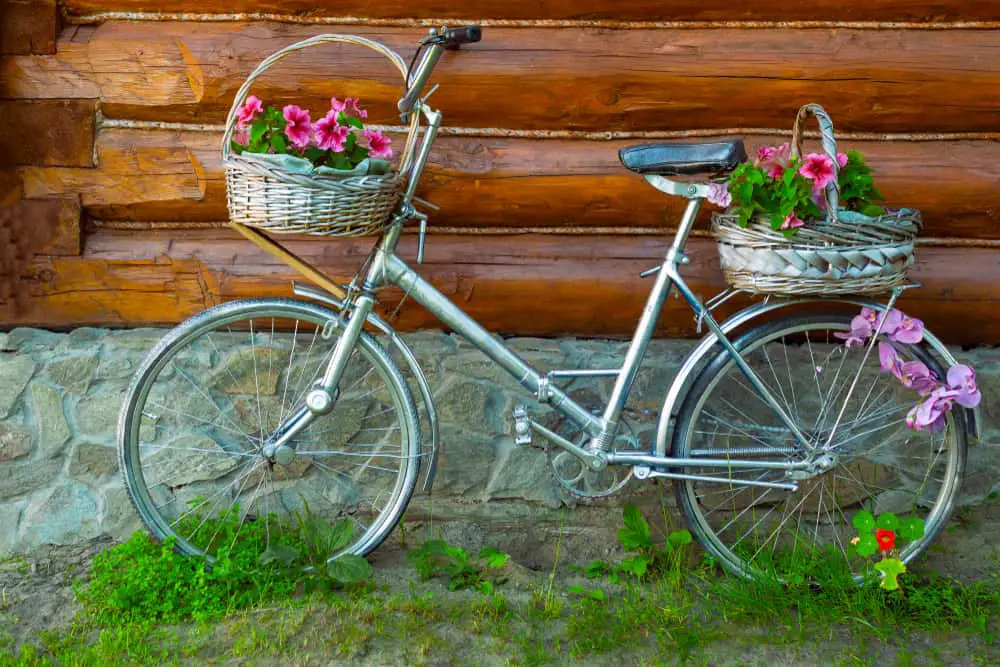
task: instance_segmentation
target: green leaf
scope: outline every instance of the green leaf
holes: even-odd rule
[[[648,567],[652,560],[650,557],[643,555],[637,555],[623,560],[619,565],[619,570],[631,574],[640,579],[647,571]]]
[[[899,589],[898,577],[908,571],[905,565],[901,560],[894,558],[886,558],[875,564],[875,568],[882,576],[880,587],[886,590],[893,591]]]
[[[602,601],[602,602],[606,600],[606,596],[605,592],[601,589],[595,589],[590,591],[587,595],[587,597],[596,601]]]
[[[275,562],[285,565],[289,565],[297,559],[299,554],[295,548],[286,545],[270,544],[258,557],[258,563],[263,565]]]
[[[880,515],[879,515],[876,521],[876,527],[880,529],[894,531],[899,527],[899,519],[894,513],[885,513]]]
[[[304,157],[317,166],[321,164],[327,153],[324,149],[312,146],[309,147],[304,150]]]
[[[500,551],[492,547],[484,547],[479,554],[479,558],[486,560],[486,568],[493,569],[498,569],[503,567],[508,561],[510,557],[509,554]]]
[[[485,595],[491,595],[495,592],[495,587],[493,582],[489,580],[484,580],[478,583],[477,591]]]
[[[641,512],[635,505],[627,504],[623,511],[623,519],[625,527],[618,530],[618,539],[626,551],[639,551],[651,547],[651,538],[649,526]]]
[[[873,555],[878,551],[879,547],[878,543],[874,535],[869,533],[860,536],[859,542],[856,546],[857,553],[863,557],[869,557]]]
[[[231,150],[238,155],[242,153],[244,149],[244,146],[238,143],[234,140],[230,140],[230,146]]]
[[[268,126],[265,120],[259,119],[251,123],[250,138],[251,144],[259,144],[267,131]]]
[[[327,563],[327,574],[334,579],[342,583],[355,583],[366,579],[370,577],[373,571],[372,567],[363,557],[352,554],[345,554]]]
[[[860,533],[867,533],[874,529],[876,524],[873,514],[867,510],[861,510],[856,513],[852,519],[852,525]]]
[[[271,148],[273,148],[275,152],[283,154],[287,152],[288,147],[287,140],[284,134],[279,132],[276,132],[272,134],[270,141]]]
[[[675,547],[683,546],[691,543],[693,539],[691,533],[687,530],[678,530],[670,533],[667,539],[668,543]]]
[[[363,122],[359,119],[352,116],[346,118],[342,112],[340,116],[345,118],[340,124],[361,129],[363,129]]]
[[[901,520],[899,524],[898,533],[900,538],[912,541],[918,540],[924,536],[925,530],[925,523],[920,517],[908,517]]]
[[[352,521],[348,519],[343,519],[331,528],[327,546],[332,553],[340,550],[347,546],[354,537],[354,525]]]
[[[882,215],[885,213],[885,209],[879,206],[872,204],[867,204],[860,208],[860,212],[865,215],[872,217],[877,217]]]

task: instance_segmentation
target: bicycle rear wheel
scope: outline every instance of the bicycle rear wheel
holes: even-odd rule
[[[410,389],[389,356],[368,336],[362,333],[338,388],[336,404],[330,413],[319,416],[292,440],[295,457],[283,464],[263,456],[264,445],[280,424],[304,404],[305,396],[322,374],[341,331],[335,312],[311,303],[280,298],[232,302],[208,310],[173,329],[147,357],[132,384],[121,413],[119,425],[119,451],[126,488],[139,515],[157,539],[173,538],[179,551],[213,558],[238,546],[264,552],[269,546],[301,543],[301,521],[330,524],[347,518],[354,532],[347,546],[322,557],[334,558],[343,553],[362,555],[376,547],[398,522],[412,494],[419,469],[420,431]]]
[[[857,580],[869,572],[871,561],[860,557],[849,546],[857,533],[851,518],[860,509],[922,519],[926,523],[923,537],[901,547],[899,558],[907,563],[924,551],[946,522],[962,479],[966,457],[966,428],[961,409],[951,410],[944,432],[914,431],[905,426],[904,417],[919,397],[890,374],[881,372],[877,349],[866,356],[866,347],[848,348],[833,334],[850,330],[850,315],[800,315],[775,320],[747,332],[734,345],[813,445],[828,445],[831,467],[809,473],[795,491],[752,485],[746,482],[791,482],[784,471],[742,467],[741,462],[752,460],[803,460],[805,451],[723,350],[698,375],[679,412],[672,455],[687,458],[723,458],[732,462],[730,469],[686,467],[684,473],[715,478],[718,482],[674,479],[676,496],[695,536],[728,570],[748,577],[808,578],[823,564],[846,568]],[[915,345],[895,344],[902,361],[921,360],[940,377],[945,377],[934,350],[923,343]]]

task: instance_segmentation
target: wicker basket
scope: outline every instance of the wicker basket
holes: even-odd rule
[[[278,61],[299,50],[328,43],[348,43],[373,49],[386,57],[401,74],[405,85],[407,69],[400,56],[380,43],[359,36],[324,34],[290,45],[268,57],[251,74],[238,91],[228,115],[221,149],[226,175],[228,209],[231,221],[275,233],[307,233],[316,235],[346,237],[378,234],[385,228],[404,190],[404,179],[412,160],[418,132],[419,114],[412,114],[405,145],[401,155],[399,168],[385,175],[342,177],[294,173],[233,153],[230,147],[238,112],[255,80]]]
[[[839,208],[839,191],[836,178],[825,190],[827,219],[808,221],[791,240],[771,228],[767,216],[753,217],[746,228],[739,227],[737,215],[728,212],[713,215],[712,231],[717,241],[721,264],[726,279],[732,287],[758,293],[795,295],[878,294],[904,282],[906,272],[914,262],[914,240],[922,225],[919,211],[906,209],[871,217]],[[839,173],[836,144],[831,118],[820,105],[810,104],[799,109],[794,126],[790,152],[793,157],[801,156],[802,124],[809,115],[815,116],[819,124],[824,151],[832,158],[835,170]]]

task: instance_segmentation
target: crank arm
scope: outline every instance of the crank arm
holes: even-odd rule
[[[572,454],[582,461],[590,470],[601,470],[606,467],[607,463],[606,453],[602,451],[591,452],[576,445],[556,433],[530,419],[529,424],[533,430],[552,444],[557,446]]]

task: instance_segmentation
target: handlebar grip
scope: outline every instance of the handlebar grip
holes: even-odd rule
[[[440,36],[442,43],[448,48],[452,49],[457,48],[462,44],[480,42],[482,35],[482,30],[480,26],[471,25],[460,28],[446,29]]]

